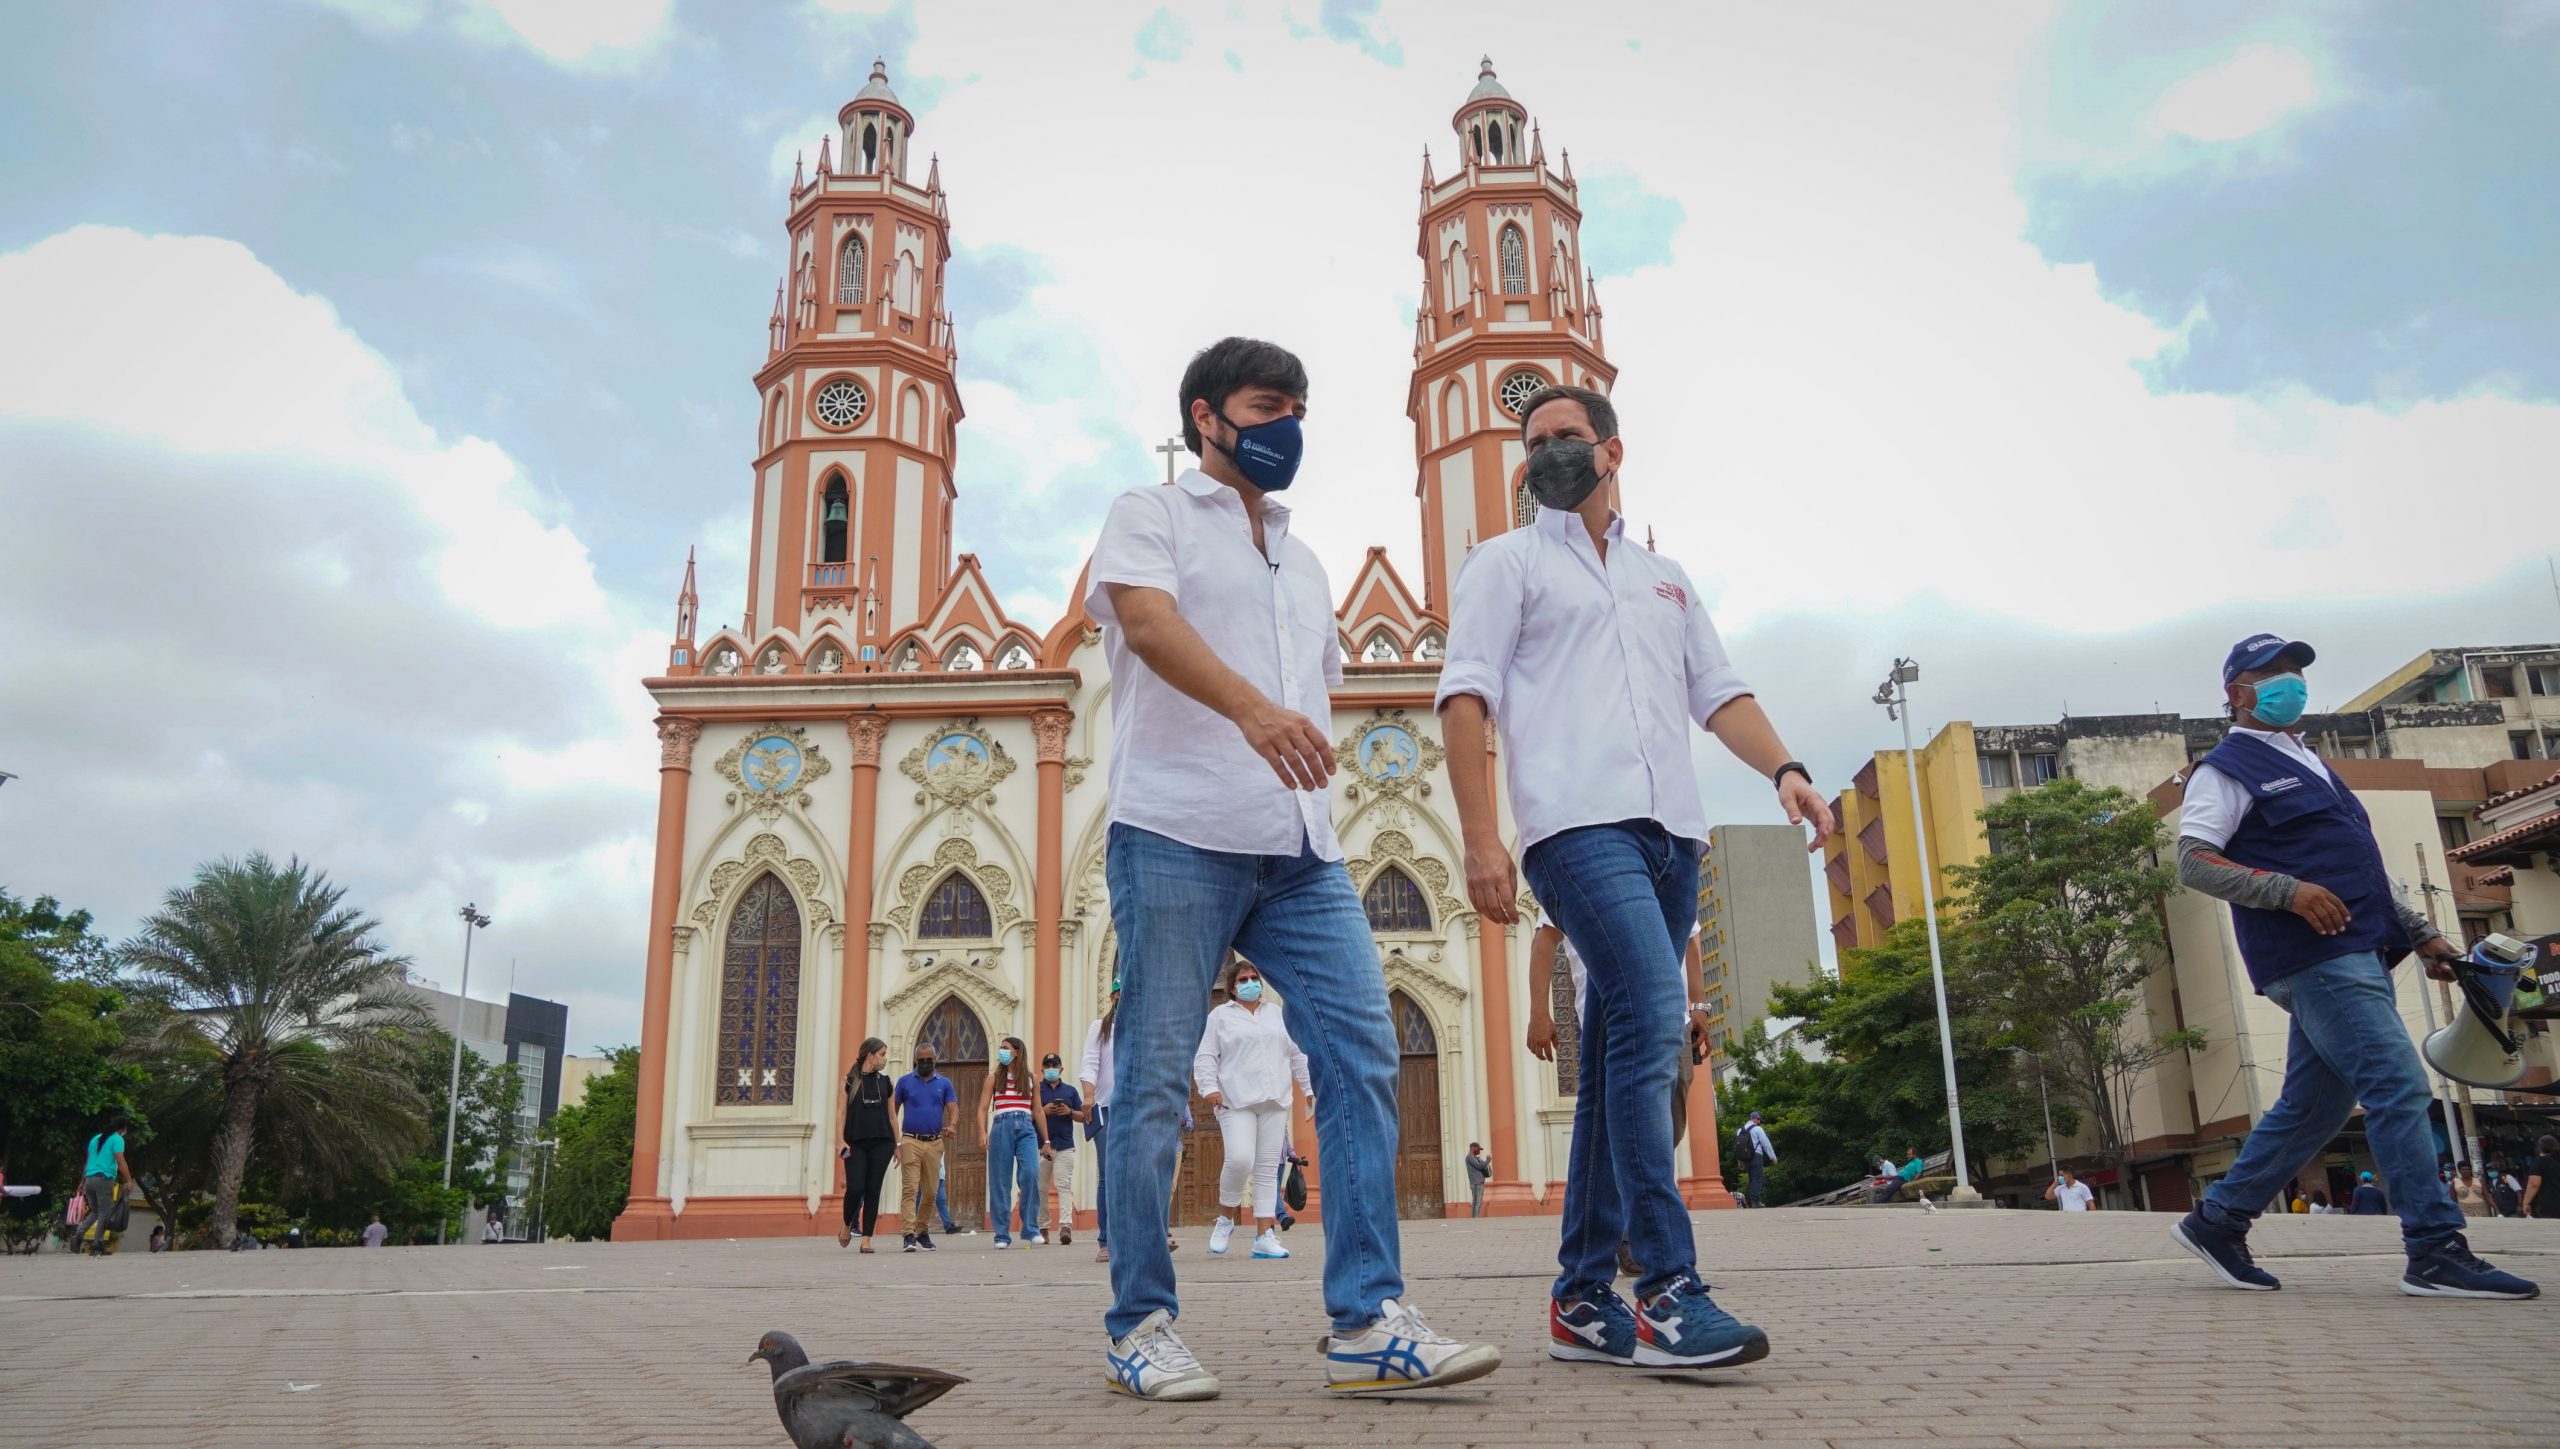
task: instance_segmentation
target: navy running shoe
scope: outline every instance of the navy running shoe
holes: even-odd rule
[[[1765,1358],[1770,1348],[1764,1331],[1740,1322],[1713,1303],[1706,1285],[1685,1274],[1642,1302],[1636,1314],[1637,1335],[1633,1360],[1639,1366],[1681,1368],[1742,1365]]]
[[[2246,1231],[2234,1232],[2207,1221],[2198,1210],[2192,1210],[2170,1228],[2171,1238],[2206,1263],[2229,1287],[2253,1291],[2275,1291],[2281,1288],[2280,1280],[2255,1264],[2246,1244]]]
[[[2539,1290],[2535,1283],[2495,1268],[2471,1253],[2464,1236],[2457,1234],[2428,1254],[2410,1258],[2400,1286],[2402,1291],[2413,1296],[2445,1296],[2521,1300],[2537,1298]]]
[[[1609,1288],[1600,1288],[1590,1293],[1551,1299],[1549,1355],[1558,1360],[1627,1366],[1636,1363],[1637,1322],[1633,1310]]]

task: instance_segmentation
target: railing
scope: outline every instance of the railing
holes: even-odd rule
[[[849,564],[842,562],[814,563],[809,566],[808,587],[828,586],[843,586],[847,581]]]

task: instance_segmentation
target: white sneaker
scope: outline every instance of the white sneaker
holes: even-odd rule
[[[1276,1230],[1265,1229],[1253,1240],[1251,1256],[1257,1259],[1284,1259],[1291,1256],[1289,1250],[1282,1244]]]
[[[993,1247],[997,1250],[1007,1250],[1011,1245],[1008,1239],[999,1238],[993,1243]]]
[[[1501,1365],[1501,1350],[1494,1345],[1461,1343],[1431,1328],[1418,1310],[1393,1298],[1382,1302],[1379,1317],[1364,1334],[1348,1337],[1332,1333],[1319,1343],[1327,1358],[1328,1387],[1338,1392],[1385,1391],[1452,1385],[1488,1375]]]
[[[1217,1398],[1221,1387],[1217,1378],[1206,1371],[1174,1332],[1171,1314],[1159,1309],[1142,1321],[1128,1336],[1113,1340],[1107,1353],[1108,1381],[1115,1391],[1144,1399],[1164,1401],[1193,1401]]]
[[[1235,1226],[1232,1220],[1222,1215],[1216,1219],[1210,1236],[1208,1250],[1213,1255],[1224,1255],[1227,1251]]]
[[[1045,1229],[1034,1232],[1027,1241],[1031,1245],[1047,1245],[1048,1239]]]

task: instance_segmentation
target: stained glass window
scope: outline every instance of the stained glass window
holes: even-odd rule
[[[929,1014],[919,1032],[914,1054],[920,1055],[929,1049],[945,1067],[957,1063],[985,1063],[990,1056],[986,1031],[978,1017],[957,997],[947,997]]]
[[[989,907],[985,897],[968,877],[955,870],[944,877],[934,888],[926,900],[919,928],[919,936],[926,939],[971,939],[991,937],[993,933]]]
[[[1430,932],[1431,926],[1429,907],[1418,885],[1399,867],[1388,865],[1373,878],[1364,894],[1364,907],[1373,932],[1408,934]]]
[[[1502,288],[1504,294],[1521,295],[1529,292],[1529,284],[1524,237],[1518,226],[1506,225],[1499,234],[1498,243]]]
[[[741,892],[724,944],[716,1101],[724,1105],[788,1105],[793,1099],[802,927],[796,900],[777,877],[765,873]]]
[[[866,248],[860,236],[856,234],[847,237],[839,255],[839,274],[837,286],[837,299],[840,304],[850,305],[862,303],[865,295]]]
[[[1401,991],[1391,993],[1391,1010],[1398,1038],[1400,1054],[1406,1056],[1437,1056],[1436,1036],[1427,1015],[1412,998]]]
[[[1550,980],[1550,1011],[1556,1027],[1556,1048],[1555,1063],[1558,1095],[1568,1097],[1577,1095],[1579,1065],[1579,1002],[1573,989],[1572,976],[1564,958],[1561,944],[1557,947]]]

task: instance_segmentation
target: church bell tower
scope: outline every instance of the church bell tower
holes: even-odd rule
[[[1416,319],[1415,363],[1408,401],[1418,456],[1426,608],[1445,615],[1457,569],[1472,546],[1534,515],[1523,488],[1518,406],[1545,385],[1566,384],[1609,392],[1616,376],[1603,347],[1600,306],[1580,252],[1578,193],[1568,154],[1551,170],[1538,129],[1498,80],[1487,56],[1474,88],[1452,118],[1458,141],[1457,165],[1447,181],[1436,180],[1428,148],[1423,157],[1418,248],[1424,271],[1423,300]]]
[[[916,122],[891,91],[884,64],[876,62],[866,85],[839,111],[839,129],[820,143],[814,176],[796,167],[788,202],[789,269],[777,289],[766,362],[755,378],[761,399],[745,636],[779,628],[801,635],[831,619],[857,644],[855,671],[880,668],[881,642],[920,618],[951,574],[954,441],[962,411],[955,383],[955,335],[944,299],[950,217],[935,158],[921,187],[907,179]]]

